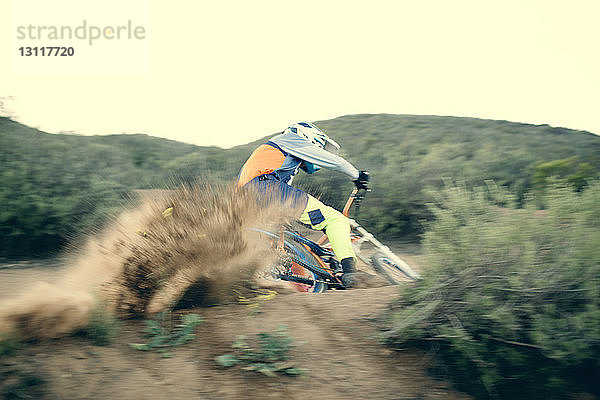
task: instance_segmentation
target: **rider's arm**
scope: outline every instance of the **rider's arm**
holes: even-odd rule
[[[310,143],[298,136],[293,134],[281,134],[271,139],[271,141],[277,144],[281,149],[290,154],[312,164],[326,168],[329,168],[344,173],[354,180],[359,177],[359,171],[351,164],[343,158],[329,152]]]

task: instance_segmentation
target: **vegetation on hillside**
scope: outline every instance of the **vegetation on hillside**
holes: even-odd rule
[[[414,286],[405,290],[390,311],[391,326],[385,336],[391,346],[419,345],[434,349],[443,362],[437,371],[453,378],[460,389],[481,398],[521,398],[528,399],[567,398],[566,394],[582,391],[599,395],[597,383],[600,372],[600,213],[600,181],[593,182],[581,192],[577,192],[563,181],[546,188],[543,211],[538,210],[533,199],[522,209],[509,208],[514,199],[492,185],[471,191],[462,186],[449,185],[432,208],[435,218],[424,237],[424,244],[431,266],[423,273],[424,279]]]
[[[20,255],[29,256],[56,251],[68,240],[80,233],[101,224],[110,212],[122,205],[124,199],[131,189],[150,186],[158,181],[157,175],[165,176],[163,165],[173,158],[190,151],[196,147],[171,141],[138,135],[128,136],[90,137],[71,135],[52,135],[32,129],[5,118],[0,118],[0,237],[0,255]]]
[[[397,115],[351,115],[317,123],[342,145],[342,155],[360,169],[371,171],[373,191],[365,201],[360,217],[365,226],[378,234],[415,239],[423,230],[422,221],[431,219],[432,215],[425,205],[432,200],[430,189],[440,188],[446,178],[463,181],[468,185],[478,185],[488,178],[513,189],[521,202],[529,190],[543,191],[548,176],[560,175],[580,189],[600,172],[600,137],[588,133],[559,128],[464,118]],[[108,215],[118,209],[134,189],[164,187],[172,181],[193,181],[198,177],[211,181],[233,180],[245,160],[260,141],[229,149],[202,147],[141,135],[82,136],[48,134],[22,125],[7,118],[0,119],[0,256],[31,256],[56,252],[72,238],[102,224]],[[310,177],[301,173],[295,183],[333,206],[340,207],[352,186],[347,177],[335,172],[324,170]]]
[[[568,165],[558,167],[558,174],[572,179],[575,185],[583,185],[587,179],[600,176],[600,137],[589,133],[565,129],[508,122],[450,117],[395,115],[352,115],[318,123],[320,127],[342,144],[343,155],[358,168],[371,171],[373,192],[369,194],[361,211],[361,223],[381,235],[412,236],[423,232],[422,220],[430,220],[432,215],[426,205],[433,200],[431,193],[442,188],[446,180],[460,181],[469,186],[478,186],[490,179],[515,191],[520,205],[528,191],[545,186],[545,177],[557,174],[545,165],[560,160],[568,160]],[[342,188],[351,188],[345,177],[324,170],[310,182],[305,175],[296,183],[310,185],[323,185],[331,203],[341,207],[347,193]]]

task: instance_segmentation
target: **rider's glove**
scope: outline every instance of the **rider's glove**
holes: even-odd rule
[[[359,171],[359,175],[357,179],[353,181],[357,188],[366,190],[368,189],[369,173],[366,171]]]

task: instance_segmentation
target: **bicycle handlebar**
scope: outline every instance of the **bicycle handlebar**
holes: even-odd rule
[[[349,217],[349,213],[351,208],[354,203],[359,207],[361,202],[364,197],[364,193],[370,191],[370,189],[363,189],[354,188],[351,193],[343,209],[342,214],[347,217]],[[327,234],[323,234],[316,242],[317,244],[322,245],[327,238]],[[361,192],[362,189],[362,193]]]
[[[365,193],[370,191],[370,189],[362,189],[354,188],[351,193],[344,207],[342,212],[344,216],[349,217],[349,213],[351,208],[353,204],[356,204],[357,208],[360,207],[361,201],[365,198]]]

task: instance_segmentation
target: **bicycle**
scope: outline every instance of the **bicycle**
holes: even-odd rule
[[[336,258],[328,242],[325,234],[316,241],[311,240],[294,230],[291,226],[287,225],[281,227],[278,233],[257,229],[252,229],[264,235],[271,241],[271,246],[278,254],[278,260],[267,272],[266,278],[289,282],[295,290],[302,292],[319,293],[334,289],[346,289],[340,278],[342,271],[340,263]],[[355,205],[358,215],[358,210],[367,190],[360,190],[356,188],[351,192],[342,213],[350,219],[351,239],[357,258],[369,266],[389,283],[395,285],[420,279],[420,275],[416,272],[403,260],[395,254],[353,219],[349,217],[350,209]],[[375,249],[373,254],[369,257],[365,255],[363,248],[364,244],[370,244]]]

